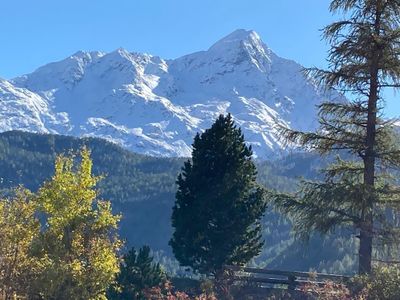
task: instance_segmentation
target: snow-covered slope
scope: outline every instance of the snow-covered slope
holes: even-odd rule
[[[111,53],[91,52],[79,52],[62,61],[48,64],[29,74],[8,81],[0,80],[0,131],[15,129],[42,132],[103,137],[121,144],[134,151],[151,155],[174,156],[190,156],[190,147],[194,134],[210,126],[219,114],[230,112],[241,127],[248,142],[252,145],[256,155],[261,158],[284,151],[276,129],[278,124],[299,129],[312,129],[315,125],[315,105],[338,94],[328,95],[316,87],[311,80],[304,77],[301,72],[302,67],[296,62],[278,57],[265,45],[255,31],[237,30],[216,43],[206,51],[195,53],[173,60],[165,60],[155,56],[129,52],[121,48]]]

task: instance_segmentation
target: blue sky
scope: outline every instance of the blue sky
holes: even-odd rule
[[[0,77],[9,78],[29,72],[46,63],[62,59],[80,50],[94,50],[111,51],[121,47],[130,51],[145,52],[167,58],[174,58],[193,52],[206,49],[222,37],[239,28],[250,29],[257,31],[265,43],[280,56],[293,59],[307,67],[314,66],[322,67],[326,66],[325,58],[328,47],[321,37],[320,29],[335,19],[328,11],[329,0],[33,0],[0,0],[0,26],[2,34],[0,49]],[[391,117],[400,115],[400,101],[391,93],[388,97],[386,113]]]

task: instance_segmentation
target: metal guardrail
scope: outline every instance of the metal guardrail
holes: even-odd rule
[[[257,284],[261,287],[274,287],[277,285],[286,285],[288,289],[296,289],[297,287],[307,283],[322,284],[327,281],[332,281],[338,283],[346,283],[351,278],[348,276],[322,273],[304,272],[296,272],[276,270],[272,270],[237,266],[226,266],[226,270],[230,271],[233,277],[232,278],[235,282],[250,283]]]

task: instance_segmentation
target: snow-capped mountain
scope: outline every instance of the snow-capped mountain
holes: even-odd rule
[[[93,136],[102,137],[118,143],[136,152],[164,156],[189,156],[194,135],[209,127],[219,114],[230,112],[243,131],[246,139],[252,146],[256,155],[261,158],[281,152],[284,148],[278,135],[277,124],[304,130],[312,129],[316,124],[315,104],[339,95],[319,90],[311,79],[304,76],[300,65],[293,61],[281,58],[271,51],[254,31],[237,30],[213,45],[206,51],[197,52],[174,60],[165,60],[156,56],[129,52],[121,48],[111,53],[93,52],[79,52],[61,61],[48,64],[31,73],[8,81],[0,79],[0,131],[16,129],[38,132],[47,132],[80,136]]]

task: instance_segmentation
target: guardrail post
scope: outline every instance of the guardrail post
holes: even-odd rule
[[[296,276],[290,275],[288,277],[289,284],[288,285],[288,289],[291,290],[295,290],[296,288]]]

